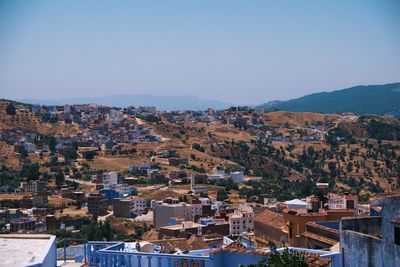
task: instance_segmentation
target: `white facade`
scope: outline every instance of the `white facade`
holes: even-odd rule
[[[127,184],[119,184],[107,183],[109,184],[104,184],[103,187],[105,189],[112,189],[116,191],[117,192],[128,195],[131,194],[132,190],[132,187]]]
[[[109,172],[107,173],[103,173],[103,183],[106,184],[118,184],[118,173],[116,172]]]
[[[191,204],[192,210],[192,217],[194,220],[195,216],[201,216],[202,214],[202,204]]]
[[[346,207],[346,202],[344,196],[342,196],[335,194],[328,194],[328,208],[331,209],[345,209]]]
[[[239,236],[243,234],[243,232],[250,232],[254,231],[254,213],[252,208],[251,207],[242,205],[239,210],[235,210],[234,213],[229,215],[230,235],[235,236]]]
[[[203,197],[204,198],[199,198],[199,200],[201,203],[201,205],[211,205],[211,202],[209,198]]]
[[[237,171],[239,172],[231,172],[230,175],[234,183],[243,183],[244,179],[244,175],[242,171]]]
[[[137,215],[139,215],[145,213],[147,209],[147,200],[142,198],[138,198],[136,196],[133,200],[133,208],[132,212]]]
[[[29,153],[34,153],[36,149],[35,144],[27,142],[25,144],[24,142],[24,147],[28,154]]]

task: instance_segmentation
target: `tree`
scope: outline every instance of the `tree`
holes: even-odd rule
[[[226,190],[224,189],[220,189],[217,193],[217,200],[219,201],[223,201],[227,199],[228,198],[228,194]]]
[[[273,252],[270,256],[265,258],[258,263],[254,265],[255,264],[246,266],[248,267],[302,267],[307,267],[308,265],[305,257],[303,253],[295,252],[290,252],[287,248],[282,252]],[[242,266],[244,265],[240,265],[238,266]]]
[[[38,163],[35,163],[31,164],[25,164],[22,166],[21,173],[21,177],[25,177],[29,180],[28,181],[32,180],[36,180],[39,178],[40,174],[40,167]]]
[[[99,154],[95,151],[88,151],[84,153],[84,156],[87,161],[93,160],[95,155]]]
[[[54,153],[56,152],[56,147],[57,143],[55,137],[53,136],[49,138],[48,141],[48,145],[51,152]]]
[[[16,114],[16,110],[15,106],[11,103],[9,103],[6,108],[6,111],[7,115],[14,115]]]
[[[57,174],[55,178],[56,180],[56,184],[59,189],[63,184],[64,182],[64,173],[60,170]]]

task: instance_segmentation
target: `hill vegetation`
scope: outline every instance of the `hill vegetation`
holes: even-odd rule
[[[277,109],[286,111],[303,112],[335,113],[346,112],[351,112],[361,114],[393,115],[398,116],[400,115],[400,83],[393,83],[391,84],[379,85],[357,86],[331,92],[324,92],[307,95],[302,97],[286,101],[276,101],[260,105],[255,108],[259,110],[263,109],[268,110]]]

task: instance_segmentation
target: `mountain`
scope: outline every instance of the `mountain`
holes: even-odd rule
[[[275,108],[280,110],[300,112],[314,112],[325,113],[348,112],[352,112],[362,114],[371,114],[384,115],[388,114],[393,115],[400,115],[400,83],[392,83],[390,84],[378,85],[358,86],[330,92],[315,93],[298,98],[286,101],[274,101],[263,104],[256,107],[259,111],[261,109],[270,110]]]
[[[91,103],[116,107],[139,106],[155,106],[161,110],[205,110],[209,108],[218,109],[224,109],[233,105],[231,104],[213,100],[204,100],[192,95],[179,95],[175,96],[171,95],[167,96],[143,95],[109,95],[111,96],[100,97],[74,98],[49,100],[31,99],[23,99],[18,101],[31,104],[52,105],[77,104]]]

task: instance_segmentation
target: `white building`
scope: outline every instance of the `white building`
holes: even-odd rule
[[[250,232],[254,231],[254,212],[251,206],[241,205],[239,209],[240,210],[236,210],[231,214],[229,216],[230,235],[235,236],[239,236],[243,234],[245,232]]]
[[[294,210],[298,212],[299,213],[307,213],[310,206],[309,203],[306,202],[298,199],[292,199],[294,200],[286,201],[285,202],[289,210]]]
[[[211,202],[209,198],[203,197],[204,198],[199,198],[199,202],[200,201],[202,205],[211,205]]]
[[[231,172],[230,175],[234,183],[243,183],[244,179],[244,175],[242,171],[239,171],[235,172]]]
[[[357,196],[353,195],[341,195],[330,193],[328,195],[328,202],[327,204],[329,209],[354,209],[356,208],[358,204],[358,200]]]
[[[125,195],[127,195],[131,194],[132,190],[132,186],[130,186],[127,184],[116,184],[110,183],[108,184],[104,184],[103,187],[105,189],[112,189],[119,193],[121,193]]]
[[[116,172],[109,172],[107,173],[103,173],[103,183],[106,184],[118,184],[118,173]]]
[[[34,153],[36,149],[35,144],[27,142],[25,142],[24,145],[24,147],[28,154],[29,153]]]
[[[218,170],[218,169],[212,174],[208,174],[207,176],[207,180],[212,181],[216,181],[221,180],[225,178],[225,170],[223,169]]]
[[[192,210],[192,214],[191,216],[192,220],[194,220],[196,216],[201,216],[202,214],[202,206],[204,206],[200,203],[196,204],[188,204],[191,206]]]

